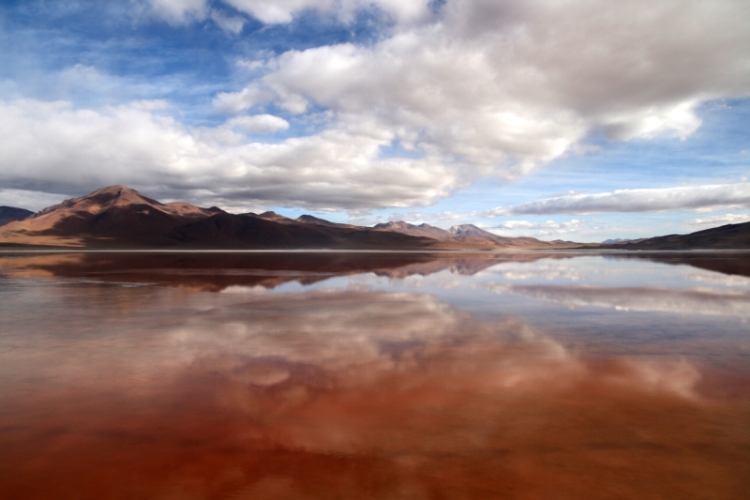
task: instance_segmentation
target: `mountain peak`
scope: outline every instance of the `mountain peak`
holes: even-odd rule
[[[141,195],[137,191],[133,189],[123,185],[114,185],[101,188],[92,192],[88,196],[95,196],[105,194],[109,194],[117,196],[121,195],[123,192],[127,194],[132,194]]]
[[[349,224],[339,223],[333,222],[317,217],[307,214],[303,214],[295,220],[298,222],[309,224],[313,224],[321,226],[348,228],[357,227]]]
[[[266,211],[256,216],[259,218],[275,222],[290,222],[293,220],[288,218],[273,211]]]
[[[400,229],[405,230],[415,226],[403,221],[390,221],[386,223],[380,223],[374,226],[377,229],[387,229],[391,230],[396,229]]]
[[[471,234],[491,234],[472,224],[453,225],[448,231],[454,235]]]
[[[154,205],[162,205],[160,202],[146,197],[134,189],[121,185],[113,185],[95,191],[81,198],[82,199],[91,198],[96,199],[109,200],[120,199],[127,203],[141,203],[145,202]]]
[[[327,220],[320,218],[308,214],[304,214],[295,219],[300,222],[307,223],[322,224],[327,225],[334,224]]]
[[[164,206],[159,202],[146,197],[142,195],[137,191],[122,185],[113,185],[93,191],[87,195],[77,198],[68,199],[59,204],[48,207],[34,214],[32,217],[37,218],[62,209],[72,209],[92,213],[97,213],[113,206],[144,205],[150,205],[156,207]]]

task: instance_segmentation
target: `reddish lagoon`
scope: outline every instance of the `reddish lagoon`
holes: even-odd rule
[[[411,254],[240,254],[46,254],[8,253],[0,256],[0,497],[11,499],[447,499],[494,498],[523,499],[745,499],[750,488],[750,255],[741,253],[640,255],[522,254],[431,255]]]

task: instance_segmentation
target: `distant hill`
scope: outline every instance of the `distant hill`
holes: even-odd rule
[[[471,224],[456,225],[447,230],[438,228],[425,223],[418,225],[410,224],[402,221],[377,224],[374,230],[394,232],[415,236],[431,238],[439,241],[446,245],[473,248],[526,248],[533,249],[572,248],[579,245],[575,243],[560,241],[548,242],[526,237],[514,238],[498,236]]]
[[[8,223],[25,219],[33,214],[33,212],[22,208],[11,207],[5,206],[0,206],[0,227]]]
[[[0,245],[35,245],[96,248],[166,248],[287,249],[460,249],[475,250],[510,248],[529,249],[569,248],[579,246],[569,242],[545,242],[530,238],[507,238],[494,235],[472,225],[455,226],[448,231],[424,224],[417,226],[402,222],[366,227],[334,223],[309,215],[291,219],[272,212],[260,214],[230,214],[216,207],[202,208],[184,202],[162,203],[147,197],[132,189],[118,185],[100,189],[80,198],[73,198],[29,216],[23,220],[11,222],[0,228]]]
[[[296,221],[307,224],[320,225],[335,227],[346,228],[358,228],[358,226],[347,224],[336,223],[332,222],[310,215],[305,214],[297,218]]]
[[[646,238],[634,239],[627,239],[615,238],[613,239],[608,239],[602,242],[603,245],[620,245],[630,243],[636,243],[644,240]]]
[[[616,245],[618,248],[631,250],[683,250],[706,249],[750,249],[750,222],[738,224],[730,224],[685,235],[670,235],[657,237]]]
[[[529,238],[514,238],[499,236],[470,224],[456,225],[447,230],[424,224],[417,225],[398,221],[367,227],[335,223],[308,214],[292,219],[272,212],[239,214],[230,214],[216,207],[204,208],[182,202],[162,203],[124,186],[117,185],[100,189],[82,197],[70,199],[36,213],[14,207],[0,207],[0,245],[22,245],[90,248],[301,249],[342,249],[477,250],[518,249],[553,250],[567,248],[613,248],[631,250],[750,249],[750,223],[732,224],[684,235],[671,235],[639,240],[609,240],[596,246],[557,240],[550,242]]]
[[[70,199],[36,213],[23,220],[12,222],[0,228],[0,242],[31,245],[112,247],[121,245],[131,247],[170,246],[176,243],[172,235],[178,227],[223,212],[217,208],[205,209],[181,202],[163,204],[124,186],[111,186],[93,192],[83,197]]]

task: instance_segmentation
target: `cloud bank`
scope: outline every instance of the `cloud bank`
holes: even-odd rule
[[[0,104],[0,182],[7,188],[75,194],[118,182],[137,187],[150,185],[149,194],[158,197],[187,197],[205,204],[236,205],[237,200],[247,203],[272,203],[314,207],[407,206],[425,204],[444,194],[456,180],[456,174],[445,167],[427,160],[376,159],[382,141],[366,135],[353,135],[340,128],[330,128],[316,135],[290,138],[280,142],[251,142],[243,132],[269,133],[289,127],[285,120],[269,115],[234,117],[218,128],[189,128],[162,112],[165,103],[143,102],[105,108],[99,111],[74,109],[69,103],[17,100]]]
[[[343,22],[351,22],[360,10],[375,10],[394,22],[401,23],[411,23],[425,19],[432,13],[430,0],[411,0],[407,1],[397,0],[224,0],[215,3],[224,7],[229,6],[266,24],[283,24],[291,22],[295,16],[306,11],[316,11],[323,15],[334,17]],[[205,19],[209,12],[216,13],[218,9],[211,7],[209,0],[147,0],[145,9],[150,15],[173,24],[186,24],[196,20]]]
[[[688,225],[695,226],[716,226],[728,224],[736,224],[750,221],[750,214],[726,214],[694,219],[687,221]]]
[[[619,190],[607,193],[566,195],[523,204],[511,207],[499,207],[486,212],[487,216],[571,214],[587,214],[613,212],[655,212],[671,210],[700,210],[727,207],[737,207],[750,208],[750,183],[736,183],[738,184],[713,185],[652,189]]]
[[[573,0],[567,2],[491,0],[449,0],[445,3],[348,0],[229,0],[209,3],[204,0],[150,0],[147,12],[176,26],[214,17],[229,33],[243,30],[236,13],[252,16],[264,23],[288,23],[304,11],[314,10],[346,22],[363,9],[379,9],[388,19],[374,44],[343,43],[296,50],[243,62],[258,69],[242,88],[230,86],[214,96],[215,110],[227,114],[225,124],[210,128],[189,126],[181,121],[179,110],[149,108],[139,103],[94,108],[66,103],[17,99],[0,102],[0,179],[5,187],[80,194],[82,186],[125,183],[200,202],[230,200],[316,208],[347,209],[424,206],[489,174],[512,180],[545,163],[575,151],[591,134],[603,132],[612,140],[688,136],[700,126],[695,107],[710,99],[750,95],[750,4],[744,0],[700,1],[672,0],[607,3]],[[508,214],[591,213],[599,211],[650,211],[709,206],[713,201],[638,200],[649,190],[546,200],[514,208]],[[396,157],[382,154],[389,147],[405,153]],[[748,198],[735,192],[734,199],[744,206]]]
[[[543,222],[535,222],[523,220],[511,220],[492,227],[494,229],[520,230],[533,229],[565,229],[581,227],[586,225],[586,222],[576,219],[568,221],[560,222],[553,221],[551,220]]]

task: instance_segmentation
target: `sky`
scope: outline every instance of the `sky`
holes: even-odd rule
[[[395,219],[444,227],[470,222],[500,235],[587,241],[684,233],[750,220],[750,3],[746,0],[634,0],[626,2],[583,0],[125,0],[0,0],[0,204],[36,210],[108,185],[124,184],[160,201],[180,200],[239,213],[272,210],[294,218],[306,212],[333,221],[370,225]]]

